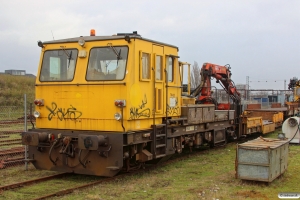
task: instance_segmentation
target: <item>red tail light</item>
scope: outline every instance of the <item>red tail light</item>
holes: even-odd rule
[[[115,100],[115,106],[121,107],[125,107],[126,105],[126,101],[124,100]]]
[[[35,99],[34,102],[35,105],[39,106],[43,106],[44,104],[44,100],[42,99]]]

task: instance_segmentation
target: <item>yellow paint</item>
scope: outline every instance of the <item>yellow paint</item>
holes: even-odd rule
[[[130,91],[130,95],[131,105],[135,107],[139,107],[138,106],[141,102],[143,97],[143,93],[141,91],[140,87],[138,83],[136,83],[132,85]]]
[[[81,98],[82,97],[81,93],[76,93],[76,98]]]
[[[252,118],[247,118],[247,128],[258,127],[256,126],[261,126],[263,125],[262,121],[262,117],[250,117]]]
[[[129,43],[122,39],[111,39],[99,41],[86,41],[84,48],[78,45],[77,41],[57,44],[46,44],[42,50],[36,82],[36,99],[44,99],[45,105],[34,108],[41,113],[41,117],[37,121],[36,128],[83,130],[116,131],[123,131],[122,123],[126,131],[131,131],[149,129],[153,123],[157,124],[161,124],[163,119],[166,115],[167,105],[174,105],[174,99],[176,99],[176,112],[169,112],[168,117],[179,118],[181,110],[180,108],[181,102],[181,85],[178,61],[178,50],[176,47],[137,38],[133,39]],[[128,51],[126,68],[124,72],[125,76],[124,80],[87,81],[89,61],[91,49],[100,47],[105,48],[111,48],[109,43],[115,47],[128,47]],[[41,66],[43,62],[44,53],[53,50],[61,50],[62,45],[66,50],[71,49],[84,50],[86,53],[86,57],[77,58],[73,80],[58,82],[41,82],[40,79]],[[166,81],[165,70],[167,67],[167,60],[169,55],[173,55],[173,81],[169,83],[168,94],[166,94]],[[142,52],[150,54],[149,60],[150,74],[149,79],[141,79],[142,75]],[[121,108],[115,105],[115,100],[126,100],[126,105],[123,109],[123,120],[118,121],[114,117],[115,113],[121,113]],[[161,80],[155,80],[156,59],[161,59]],[[96,75],[100,76],[102,72],[96,71],[91,71]],[[153,114],[155,114],[155,118],[153,121]],[[108,61],[105,65],[109,65]]]
[[[136,129],[140,129],[140,120],[136,120]]]
[[[262,130],[263,135],[264,134],[272,132],[276,131],[275,130],[275,124],[273,123],[271,124],[265,124],[261,127],[263,127]]]

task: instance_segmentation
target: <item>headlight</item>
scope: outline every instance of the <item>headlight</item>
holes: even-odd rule
[[[35,110],[33,114],[35,118],[41,117],[40,116],[40,112],[36,111]]]
[[[82,38],[80,38],[78,42],[79,45],[83,47],[85,43],[85,40]]]
[[[114,116],[114,117],[116,120],[120,120],[122,117],[123,116],[119,113],[115,113]]]

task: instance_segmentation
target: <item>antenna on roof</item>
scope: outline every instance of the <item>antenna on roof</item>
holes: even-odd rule
[[[53,40],[55,40],[54,37],[52,30],[51,31],[53,38]]]

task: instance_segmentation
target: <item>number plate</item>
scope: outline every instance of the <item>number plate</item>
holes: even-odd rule
[[[194,126],[187,126],[186,129],[186,131],[194,131]]]

